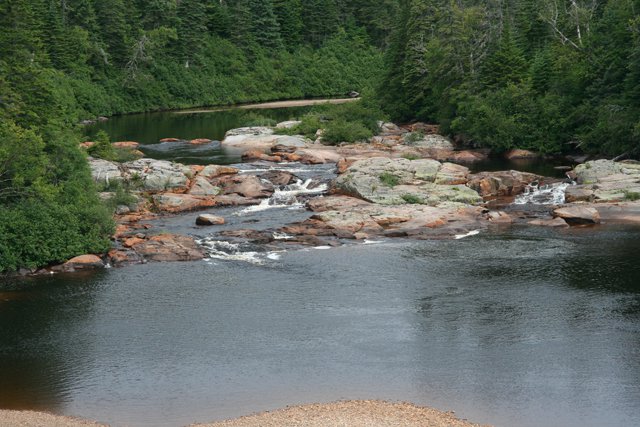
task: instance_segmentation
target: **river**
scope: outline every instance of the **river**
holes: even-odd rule
[[[293,404],[344,399],[373,399],[404,400],[455,412],[461,417],[498,426],[535,427],[640,426],[640,229],[607,226],[563,230],[527,227],[497,228],[461,240],[431,241],[386,240],[327,249],[296,249],[254,262],[212,259],[202,262],[139,265],[93,273],[7,281],[0,286],[0,407],[43,410],[99,420],[117,426],[176,426],[198,421],[210,421]],[[261,213],[276,222],[291,217],[289,210],[274,209]],[[177,219],[166,220],[166,227],[187,227]],[[146,116],[143,126],[151,126],[152,116]]]

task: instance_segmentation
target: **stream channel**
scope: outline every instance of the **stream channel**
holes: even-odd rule
[[[117,426],[177,426],[232,417],[293,404],[351,399],[405,400],[443,410],[455,410],[459,417],[503,427],[618,427],[640,425],[640,232],[639,228],[607,226],[558,230],[529,227],[496,228],[459,240],[415,241],[393,239],[329,248],[321,247],[262,253],[259,248],[222,248],[193,224],[194,214],[157,219],[158,228],[195,235],[210,248],[210,258],[201,262],[145,264],[90,273],[7,280],[0,284],[0,408],[41,410],[99,420]],[[155,113],[114,118],[103,124],[114,140],[139,140],[147,156],[189,163],[238,163],[215,143],[204,147],[175,149],[156,144],[161,137],[221,139],[226,129],[239,126],[236,111],[220,111],[196,114]],[[292,203],[264,209],[227,208],[228,227],[266,229],[304,218],[310,213]],[[325,178],[333,173],[328,167],[291,166],[301,178]],[[295,117],[303,110],[262,110],[279,121]]]

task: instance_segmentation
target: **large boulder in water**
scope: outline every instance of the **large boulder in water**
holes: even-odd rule
[[[512,170],[508,171],[486,172],[481,172],[470,176],[468,185],[479,193],[482,197],[489,198],[514,196],[523,192],[526,187],[533,182],[543,179],[541,176],[529,173]]]
[[[600,217],[599,212],[595,208],[583,206],[568,206],[554,210],[554,216],[564,219],[569,225],[596,224],[600,223]]]
[[[410,160],[375,157],[356,161],[335,181],[335,186],[341,193],[363,199],[374,203],[387,205],[412,204],[421,204],[436,205],[443,202],[456,202],[468,204],[473,204],[482,200],[477,192],[464,185],[462,177],[468,174],[468,169],[461,166],[451,165],[444,169],[440,162],[430,159]],[[439,184],[437,180],[441,169],[443,173]],[[456,185],[443,185],[443,183],[456,183]]]
[[[204,253],[191,237],[182,235],[165,234],[154,236],[147,240],[144,240],[132,246],[133,250],[145,259],[149,261],[159,261],[163,262],[176,261],[189,261],[200,260],[204,258]]]

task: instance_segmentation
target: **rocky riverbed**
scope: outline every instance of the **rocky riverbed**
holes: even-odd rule
[[[315,142],[300,135],[279,135],[276,129],[294,126],[296,122],[284,122],[275,127],[250,127],[229,130],[220,145],[226,150],[241,154],[244,163],[230,166],[214,165],[185,165],[170,161],[144,158],[124,163],[89,158],[93,179],[103,190],[104,199],[115,199],[117,230],[113,238],[114,248],[107,254],[82,256],[45,271],[65,271],[155,261],[192,261],[222,253],[239,252],[244,245],[246,252],[272,252],[307,246],[328,247],[386,238],[440,239],[465,237],[490,227],[523,224],[534,226],[565,227],[617,222],[640,223],[640,163],[632,161],[616,162],[604,160],[586,162],[569,171],[565,180],[512,170],[470,173],[469,165],[487,158],[487,152],[480,150],[458,150],[450,140],[438,134],[437,127],[423,124],[401,127],[391,123],[381,123],[379,134],[366,143],[334,146],[323,145],[320,131]],[[197,226],[186,231],[158,225],[164,218],[177,216]],[[286,214],[278,224],[267,220],[271,208],[285,209],[296,214]],[[265,211],[258,219],[226,222],[225,215],[237,218],[247,213]],[[522,159],[535,154],[517,150],[507,155]],[[116,199],[124,189],[131,194],[125,200]],[[181,143],[177,139],[164,144]]]

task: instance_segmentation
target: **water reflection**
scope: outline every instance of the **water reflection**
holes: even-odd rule
[[[31,279],[6,279],[0,288],[0,364],[3,368],[0,377],[0,407],[12,409],[30,409],[62,412],[70,398],[73,378],[85,370],[90,360],[91,338],[77,332],[85,320],[91,316],[93,297],[92,281],[96,278],[96,274],[81,274]]]

